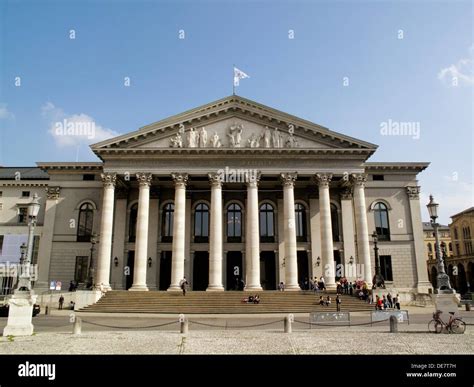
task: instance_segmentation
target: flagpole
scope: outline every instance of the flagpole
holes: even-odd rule
[[[235,64],[233,64],[233,75],[232,79],[233,81],[232,80],[233,88],[233,95],[235,95]]]

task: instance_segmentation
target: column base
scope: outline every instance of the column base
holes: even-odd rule
[[[224,287],[222,286],[210,286],[205,290],[208,291],[224,291]]]
[[[244,289],[244,291],[261,291],[263,290],[261,286],[246,286]]]
[[[94,290],[98,290],[106,292],[112,290],[110,284],[103,284],[99,285],[95,285],[93,289]]]
[[[147,286],[145,285],[132,285],[132,287],[127,291],[147,291],[149,290]]]
[[[176,285],[171,285],[167,290],[167,291],[171,291],[182,292],[182,290],[180,286]]]
[[[423,281],[425,282],[419,282],[416,287],[416,290],[418,294],[428,294],[433,292],[433,288],[431,283],[427,281]]]
[[[336,290],[337,288],[337,287],[336,283],[326,283],[325,286],[327,290]]]
[[[300,291],[301,289],[299,285],[285,285],[285,286],[284,290],[287,291]]]

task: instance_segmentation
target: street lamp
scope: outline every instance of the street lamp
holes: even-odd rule
[[[439,204],[435,202],[433,197],[434,196],[430,195],[430,200],[427,206],[428,211],[431,219],[431,223],[434,231],[435,239],[435,256],[436,256],[438,272],[437,277],[437,283],[438,289],[436,289],[436,292],[442,294],[451,294],[455,291],[451,288],[449,278],[445,271],[444,265],[443,258],[440,253],[440,246],[439,241],[438,230],[439,224],[435,222],[438,216],[438,208]]]
[[[376,289],[377,287],[381,288],[385,288],[384,279],[381,273],[380,261],[379,258],[378,251],[379,249],[377,245],[378,240],[378,236],[375,230],[372,235],[374,245],[375,261],[375,270],[376,272],[373,281],[373,285]]]
[[[95,274],[94,265],[94,257],[95,245],[97,242],[97,235],[93,233],[90,240],[91,245],[90,250],[90,258],[88,274],[88,281],[87,286],[88,288],[92,288],[94,284],[94,278]]]
[[[31,291],[31,272],[30,268],[32,256],[33,249],[34,233],[34,229],[36,225],[37,219],[38,214],[40,209],[40,205],[38,195],[35,193],[32,200],[28,205],[27,209],[28,221],[29,219],[28,228],[28,242],[26,247],[23,243],[20,249],[21,253],[20,268],[20,273],[19,280],[16,288],[20,291]]]

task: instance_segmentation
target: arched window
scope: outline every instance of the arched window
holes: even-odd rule
[[[378,236],[378,239],[382,241],[386,241],[390,240],[390,232],[389,225],[388,210],[386,204],[379,202],[374,205],[373,210],[374,208],[374,213],[376,232]]]
[[[231,203],[227,208],[227,242],[241,242],[242,234],[242,210],[240,205],[235,203]]]
[[[138,210],[138,204],[136,203],[130,208],[129,221],[129,239],[128,237],[129,242],[135,242],[136,238],[136,229]]]
[[[265,203],[260,206],[260,241],[265,243],[265,242],[269,243],[274,242],[274,209],[272,205],[268,203]]]
[[[453,243],[449,242],[449,251],[452,252],[453,251],[452,244]]]
[[[204,203],[201,203],[196,206],[195,210],[194,233],[194,242],[201,243],[205,243],[209,241],[209,209],[208,205]]]
[[[433,255],[433,247],[431,243],[429,243],[427,244],[428,252],[428,259],[432,259]]]
[[[168,203],[163,207],[162,218],[162,242],[171,242],[173,237],[173,232],[174,210],[174,204],[172,203]]]
[[[337,207],[336,205],[331,203],[330,207],[331,209],[331,215],[332,233],[333,241],[338,242],[340,241],[339,228],[339,217]]]
[[[300,203],[296,203],[295,206],[295,215],[296,231],[297,241],[301,242],[305,242],[307,237],[306,220],[306,208]]]
[[[78,223],[77,238],[77,242],[90,242],[92,233],[93,225],[93,207],[91,203],[85,203],[80,206],[79,211]]]

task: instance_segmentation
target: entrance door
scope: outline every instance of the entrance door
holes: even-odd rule
[[[260,254],[260,273],[261,285],[264,290],[276,290],[276,272],[275,255],[275,251],[262,251]]]
[[[193,279],[192,284],[193,290],[206,290],[208,286],[209,280],[209,253],[204,251],[194,252],[193,271]]]
[[[171,278],[172,256],[172,251],[162,251],[160,259],[160,263],[159,284],[159,290],[167,290],[171,283]]]
[[[334,270],[335,276],[335,280],[337,281],[341,278],[343,274],[342,275],[344,268],[340,265],[342,264],[340,251],[338,250],[334,250],[334,263],[335,267]]]
[[[134,265],[135,251],[129,251],[128,254],[127,261],[127,265],[128,269],[126,272],[126,288],[127,290],[132,287],[133,283]]]
[[[231,251],[227,253],[227,262],[226,285],[226,290],[239,290],[240,281],[242,277],[242,251]]]
[[[308,255],[306,251],[297,251],[297,267],[298,279],[298,283],[302,289],[308,290],[309,284],[309,274]]]

